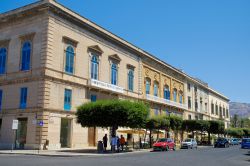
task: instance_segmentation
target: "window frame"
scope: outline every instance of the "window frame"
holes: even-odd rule
[[[26,109],[27,107],[28,93],[28,88],[26,87],[21,87],[20,90],[20,99],[19,108],[22,109]]]
[[[4,67],[1,66],[1,62],[0,65],[0,75],[2,75],[6,74],[7,65],[8,53],[8,49],[7,48],[3,46],[4,47],[0,46],[0,60],[1,58],[1,50],[5,50],[5,52],[4,57],[5,55],[4,61],[6,62],[2,63]]]
[[[72,89],[65,88],[64,91],[64,110],[67,111],[71,111],[72,107]]]
[[[110,82],[112,85],[116,85],[117,87],[118,83],[118,64],[114,62],[111,62],[110,71],[110,76],[111,80],[110,78]]]
[[[64,71],[65,73],[73,75],[75,72],[75,61],[76,53],[76,49],[73,45],[69,44],[66,44],[66,46],[64,52],[65,63],[64,66]],[[67,67],[67,63],[68,65],[68,70]],[[72,50],[68,50],[71,48]],[[68,59],[69,57],[69,61],[67,61]],[[72,62],[73,64],[70,63]],[[73,52],[71,51],[73,50]]]
[[[128,69],[128,90],[132,92],[134,91],[134,70],[132,69]]]
[[[94,52],[90,52],[91,57],[90,60],[90,78],[95,80],[99,80],[99,76],[100,60],[100,56],[99,54]],[[96,57],[96,61],[93,60],[94,57]],[[94,71],[96,71],[96,74],[93,72]],[[95,67],[96,69],[92,71]]]
[[[28,39],[27,40],[23,40],[21,43],[21,49],[20,64],[20,71],[26,72],[24,71],[30,71],[32,67],[32,63],[33,47],[33,41]],[[23,61],[24,60],[23,57],[24,57],[23,52],[24,52],[23,50],[24,46],[27,42],[28,43],[30,44],[29,55],[30,53],[29,58],[29,64],[28,66],[27,64],[28,68],[29,69],[25,68],[26,65],[24,65],[24,67],[23,69],[23,64],[24,64]],[[24,63],[26,64],[27,62]],[[27,50],[26,51],[27,53]]]

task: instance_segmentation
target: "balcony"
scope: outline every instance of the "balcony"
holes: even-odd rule
[[[183,104],[169,100],[155,96],[147,94],[146,97],[146,99],[152,101],[162,104],[164,104],[175,107],[187,110],[188,108],[186,104]]]
[[[89,85],[95,87],[102,89],[108,90],[111,91],[118,93],[124,93],[124,89],[121,87],[111,84],[97,80],[93,79],[90,79],[89,81]]]

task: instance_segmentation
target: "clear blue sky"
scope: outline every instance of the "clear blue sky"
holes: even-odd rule
[[[197,77],[209,83],[211,87],[229,97],[231,101],[246,102],[250,103],[250,0],[57,0],[59,2],[83,16],[89,19],[108,30],[132,43],[137,46],[153,54],[159,58],[176,67],[182,69],[191,76]],[[1,0],[0,9],[0,13],[22,6],[35,1],[36,0]]]

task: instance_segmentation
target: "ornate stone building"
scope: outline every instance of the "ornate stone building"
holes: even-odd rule
[[[27,149],[42,148],[46,145],[48,149],[58,149],[64,147],[77,148],[95,145],[108,130],[100,128],[82,128],[76,121],[75,112],[77,107],[83,103],[104,99],[118,99],[143,100],[150,103],[151,115],[174,113],[187,119],[191,113],[191,118],[196,115],[200,118],[200,114],[204,115],[202,119],[222,119],[228,122],[228,99],[222,95],[208,87],[203,85],[188,75],[142,50],[56,2],[52,0],[43,0],[5,13],[0,14],[0,142],[0,148],[11,148],[12,144],[17,148],[23,148]],[[202,92],[191,100],[202,99],[202,107],[207,109],[197,111],[188,107],[188,95],[196,96],[196,92],[189,92],[188,87],[189,82]],[[218,105],[222,115],[212,113],[210,108],[212,104]],[[17,131],[12,130],[12,123],[16,118],[19,122]],[[127,139],[131,139],[132,135],[127,134]]]

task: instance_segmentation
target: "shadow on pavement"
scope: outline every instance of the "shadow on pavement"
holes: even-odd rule
[[[77,150],[63,150],[58,152],[76,153],[85,153],[100,154],[112,154],[112,151],[109,150],[105,152],[103,152],[99,153],[101,152],[97,153],[99,152],[95,149],[81,149]],[[127,151],[114,152],[114,154],[119,153],[128,153],[133,151],[131,150]]]

